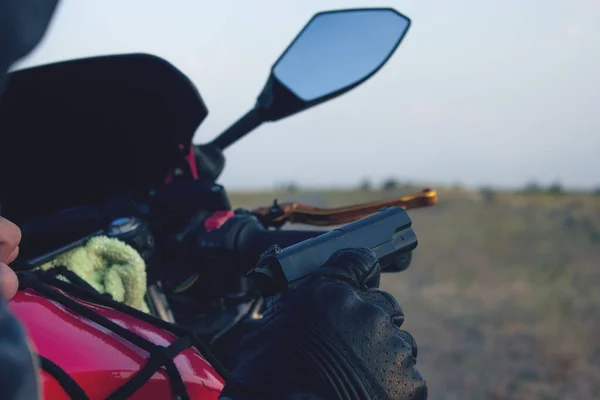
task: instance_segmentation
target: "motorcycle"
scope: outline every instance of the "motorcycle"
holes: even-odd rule
[[[19,173],[1,177],[3,214],[20,225],[23,237],[19,257],[12,266],[20,271],[21,289],[9,305],[27,329],[41,361],[44,397],[49,398],[216,399],[225,382],[226,369],[210,353],[223,350],[223,338],[243,323],[260,318],[265,304],[260,292],[247,274],[265,250],[275,244],[283,248],[323,234],[323,228],[346,224],[391,206],[413,209],[436,204],[436,190],[428,189],[410,196],[338,208],[319,208],[292,202],[249,210],[232,208],[224,186],[216,183],[225,166],[224,150],[264,123],[281,120],[344,94],[372,77],[394,53],[410,27],[410,19],[390,8],[367,8],[320,12],[313,16],[275,63],[254,107],[211,142],[193,146],[192,137],[209,112],[195,86],[181,71],[163,59],[149,54],[119,54],[78,59],[13,71],[0,106],[1,147],[12,149],[0,162],[0,168]],[[147,265],[147,301],[150,313],[135,310],[98,293],[65,270],[69,283],[56,274],[32,272],[35,268],[99,236],[115,237],[137,250]],[[293,222],[316,226],[314,230],[282,229]],[[412,259],[411,252],[392,272],[406,270]]]

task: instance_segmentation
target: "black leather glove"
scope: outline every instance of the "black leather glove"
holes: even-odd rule
[[[276,399],[286,400],[315,399],[373,400],[378,399],[427,399],[427,386],[416,368],[417,347],[411,335],[400,329],[404,319],[401,308],[391,294],[379,290],[380,267],[373,252],[367,249],[348,249],[334,254],[325,266],[298,288],[283,295],[274,307],[270,308],[254,330],[246,335],[237,349],[238,355],[231,377],[221,395],[221,399],[241,400]]]

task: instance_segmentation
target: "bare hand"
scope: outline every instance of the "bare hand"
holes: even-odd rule
[[[21,231],[14,223],[4,218],[0,217],[0,293],[6,300],[10,300],[14,296],[18,289],[18,282],[17,277],[13,270],[7,266],[18,256],[19,250],[19,245],[21,238]]]

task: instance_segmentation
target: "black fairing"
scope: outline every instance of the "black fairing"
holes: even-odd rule
[[[172,167],[180,164],[182,155],[181,144],[188,150],[195,131],[209,113],[194,85],[183,73],[161,58],[145,54],[125,54],[79,59],[12,72],[0,106],[0,186],[3,215],[18,222],[71,206],[86,204],[115,193],[161,184]]]

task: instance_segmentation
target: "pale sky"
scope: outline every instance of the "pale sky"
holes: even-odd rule
[[[107,0],[97,1],[63,0],[49,33],[33,55],[20,66],[26,66],[79,57],[111,53],[148,52],[165,58],[191,77],[211,112],[195,136],[196,144],[212,139],[252,106],[267,77],[271,65],[314,13],[329,9],[371,6],[390,6],[411,17],[413,24],[403,43],[388,63],[369,81],[341,97],[281,121],[264,125],[225,151],[229,162],[220,182],[231,188],[268,187],[281,182],[294,181],[304,186],[318,186],[355,184],[366,176],[377,182],[392,175],[401,179],[420,182],[515,186],[534,179],[545,184],[556,180],[573,187],[600,185],[600,0],[408,0],[379,3],[362,0],[307,0],[297,1],[267,0],[208,1],[188,0]]]

